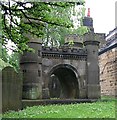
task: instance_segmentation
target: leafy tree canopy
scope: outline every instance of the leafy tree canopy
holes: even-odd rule
[[[67,7],[66,9],[61,8],[61,9],[59,8],[55,10],[50,14],[52,14],[57,17],[59,12],[63,14],[59,14],[60,18],[61,18],[65,21],[68,21],[68,17],[71,23],[72,23],[73,27],[67,28],[62,26],[58,26],[47,24],[46,29],[45,27],[45,32],[43,33],[45,33],[42,40],[44,46],[54,46],[58,47],[62,45],[62,43],[63,45],[65,41],[65,37],[69,35],[70,34],[75,34],[82,35],[87,32],[87,28],[84,27],[82,23],[82,19],[84,18],[85,14],[85,7],[83,5],[79,5],[75,4],[75,5],[71,7]]]
[[[28,39],[24,34],[24,33],[28,33],[32,35],[36,35],[38,37],[42,37],[44,36],[45,28],[47,24],[51,26],[60,26],[68,28],[73,27],[73,23],[70,20],[69,16],[62,16],[63,12],[62,12],[63,10],[74,6],[75,4],[82,5],[84,4],[84,0],[79,0],[77,3],[73,2],[22,2],[14,0],[8,0],[8,2],[2,1],[0,1],[1,9],[2,9],[0,13],[2,16],[2,34],[0,34],[2,41],[2,45],[6,47],[6,46],[10,40],[11,41],[16,45],[17,51],[21,52],[22,51],[27,50],[29,49],[27,45]],[[52,13],[55,13],[56,10],[56,15]]]

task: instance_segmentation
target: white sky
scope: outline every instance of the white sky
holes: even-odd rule
[[[94,29],[96,33],[104,33],[108,34],[109,32],[110,31],[114,29],[115,27],[115,3],[117,0],[86,0],[86,9],[89,8],[90,8],[91,17],[93,18],[93,23]],[[87,16],[87,11],[86,14]]]

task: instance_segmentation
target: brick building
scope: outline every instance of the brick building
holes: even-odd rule
[[[99,52],[99,57],[100,73],[100,77],[101,93],[102,95],[117,96],[117,90],[116,92],[117,88],[117,26],[114,30],[110,31],[108,35],[107,34],[105,41],[106,39],[106,44],[104,44],[101,48]]]

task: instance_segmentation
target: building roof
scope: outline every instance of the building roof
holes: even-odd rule
[[[100,55],[108,51],[109,50],[113,49],[113,48],[117,47],[117,35],[116,37],[117,31],[117,26],[116,28],[109,32],[109,34],[105,37],[107,38],[105,38],[107,42],[105,42],[107,43],[102,46],[104,47],[101,47],[99,51],[99,55]]]
[[[109,35],[108,33],[106,37],[110,36],[113,32],[117,31],[117,27],[114,28],[114,29],[109,32]]]

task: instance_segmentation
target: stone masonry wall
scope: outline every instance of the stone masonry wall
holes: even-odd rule
[[[104,95],[114,96],[117,96],[116,90],[117,88],[117,48],[112,48],[114,49],[109,50],[106,52],[100,55],[99,58],[100,74],[100,81],[101,89],[101,93],[102,97]]]

